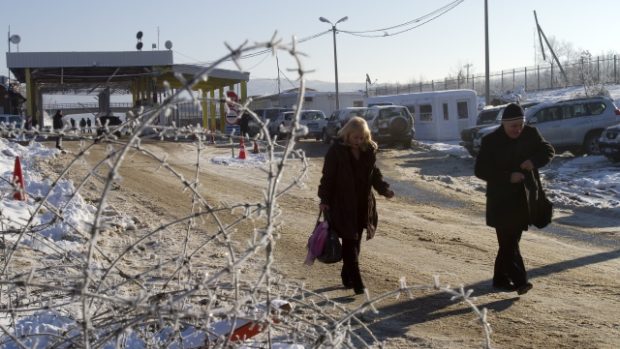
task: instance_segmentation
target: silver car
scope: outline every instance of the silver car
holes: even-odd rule
[[[315,138],[316,140],[320,140],[327,123],[327,120],[322,110],[300,110],[299,122],[300,126],[305,126],[308,131],[305,135],[299,138]],[[291,133],[292,124],[296,113],[293,111],[281,113],[274,121],[274,125],[278,125],[278,133],[281,138]]]
[[[527,124],[534,125],[548,142],[552,144],[556,150],[568,150],[576,154],[600,154],[599,143],[599,138],[604,129],[620,122],[620,112],[610,98],[604,97],[591,97],[567,100],[553,103],[540,104],[526,110],[525,115]],[[474,150],[478,152],[482,137],[492,132],[499,126],[498,125],[478,130],[474,140]]]

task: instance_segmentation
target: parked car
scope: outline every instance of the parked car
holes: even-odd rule
[[[329,143],[332,139],[337,137],[337,134],[340,129],[351,117],[355,116],[364,117],[366,112],[368,108],[364,107],[347,107],[349,108],[339,109],[333,112],[327,120],[325,128],[322,135],[322,138],[325,143]]]
[[[474,137],[478,131],[490,125],[500,124],[501,116],[503,115],[503,111],[506,105],[502,105],[484,109],[477,116],[476,126],[466,128],[461,131],[461,140],[460,145],[467,149],[467,150],[472,156],[476,156],[478,154],[474,150]]]
[[[591,97],[574,99],[552,103],[540,104],[526,110],[525,115],[527,124],[536,126],[545,139],[559,151],[569,150],[575,154],[600,154],[599,139],[604,129],[620,122],[620,111],[611,99],[606,97]],[[479,130],[474,139],[474,151],[478,152],[482,137],[494,131],[500,125],[494,125]]]
[[[368,108],[365,117],[368,123],[374,140],[380,144],[402,144],[406,147],[410,147],[415,134],[414,121],[413,117],[407,107],[395,105],[384,105],[382,106],[375,106]]]
[[[23,117],[19,115],[7,114],[0,114],[0,123],[5,127],[8,129],[21,129],[24,121]]]
[[[614,162],[620,162],[620,124],[616,124],[605,129],[599,139],[599,146],[601,153],[611,161]]]
[[[476,123],[476,126],[466,128],[461,131],[461,141],[459,144],[465,148],[473,156],[477,156],[477,151],[474,150],[474,138],[477,132],[483,128],[493,125],[498,125],[501,123],[501,119],[504,110],[507,104],[500,105],[483,109],[478,115]],[[539,103],[537,102],[530,102],[522,104],[523,109],[527,109]]]
[[[275,119],[278,118],[279,114],[283,112],[290,111],[294,110],[291,108],[274,107],[270,108],[264,108],[254,109],[253,111],[263,123],[269,120],[267,127],[271,135],[275,135],[277,132],[277,125]],[[261,129],[259,124],[254,118],[250,118],[248,125],[248,133],[250,137],[253,137],[260,132]]]
[[[97,135],[100,136],[104,134],[108,134],[110,130],[123,123],[119,116],[111,115],[106,115],[98,117],[100,123],[97,127]],[[121,131],[117,131],[113,133],[118,137],[121,137]]]
[[[321,138],[327,122],[325,115],[321,110],[300,110],[299,124],[307,127],[309,133],[299,138],[314,138],[319,141]],[[282,138],[290,134],[295,114],[295,111],[282,112],[274,121],[279,124],[278,135]]]

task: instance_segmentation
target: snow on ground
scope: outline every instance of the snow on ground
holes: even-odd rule
[[[571,207],[590,207],[613,210],[620,213],[620,164],[613,163],[603,156],[592,156],[574,157],[560,153],[552,162],[540,171],[543,178],[543,185],[552,201],[557,205]],[[432,150],[446,153],[459,158],[471,158],[467,151],[455,141],[448,142],[419,142]],[[458,180],[446,174],[442,177],[441,181],[447,183],[459,183],[473,189],[481,189],[481,183],[473,176],[467,177],[460,176]]]
[[[52,180],[37,172],[35,164],[39,159],[58,155],[57,149],[48,149],[38,143],[32,143],[27,148],[0,138],[0,189],[2,193],[0,200],[0,228],[4,231],[11,229],[18,229],[26,225],[38,205],[34,199],[48,196],[47,201],[56,209],[62,208],[63,220],[41,230],[41,235],[66,251],[79,252],[82,238],[75,234],[75,226],[80,231],[88,231],[88,226],[94,219],[95,207],[85,202],[79,194],[74,194],[75,189],[71,181],[61,180],[50,194]],[[551,164],[541,170],[550,197],[556,204],[577,207],[590,207],[620,211],[620,164],[613,164],[602,156],[567,157],[563,155],[553,160]],[[36,331],[42,331],[51,327],[61,329],[73,321],[60,314],[47,312],[22,319],[18,327],[23,330],[27,328]],[[248,159],[242,160],[228,156],[219,156],[211,159],[212,164],[229,167],[263,167],[266,161],[262,154],[255,155],[248,152]],[[13,189],[11,185],[16,155],[21,159],[29,201],[13,201]],[[419,142],[423,147],[435,151],[446,153],[458,158],[472,158],[465,149],[458,145],[458,140],[449,142]],[[529,94],[527,100],[550,101],[566,98],[579,92],[580,88],[569,88],[561,90]],[[445,173],[440,180],[450,186],[465,186],[477,190],[481,190],[481,181],[472,176],[461,176],[457,178]],[[39,212],[31,221],[30,225],[42,225],[53,220],[53,215],[48,208]],[[620,97],[620,86],[613,86],[608,88],[615,101]],[[21,243],[33,246],[37,242],[25,237]],[[282,348],[294,348],[283,344]]]

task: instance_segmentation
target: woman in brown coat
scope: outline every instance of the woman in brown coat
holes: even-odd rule
[[[326,153],[318,194],[320,201],[320,209],[325,213],[331,227],[335,229],[342,240],[343,265],[341,275],[343,285],[347,288],[353,288],[356,294],[362,294],[365,288],[359,271],[359,259],[362,233],[365,228],[367,241],[374,236],[378,219],[375,198],[371,188],[375,188],[378,193],[388,198],[394,197],[394,193],[383,179],[381,172],[376,166],[376,153],[377,145],[371,138],[371,134],[365,119],[358,117],[352,117],[339,132],[338,137]]]

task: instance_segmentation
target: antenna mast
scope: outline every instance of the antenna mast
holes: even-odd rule
[[[543,57],[542,59],[546,61],[545,51],[543,45],[543,38],[550,51],[554,60],[557,64],[564,78],[565,84],[568,84],[568,79],[566,74],[563,68],[552,47],[548,41],[547,38],[539,24],[537,17],[536,11],[534,9],[534,15],[537,29],[539,37],[539,40]]]

